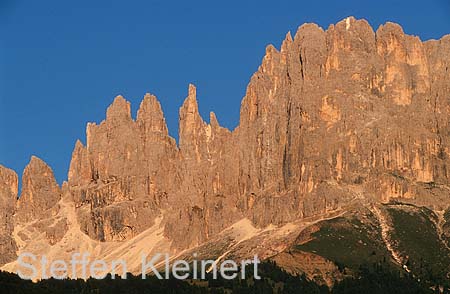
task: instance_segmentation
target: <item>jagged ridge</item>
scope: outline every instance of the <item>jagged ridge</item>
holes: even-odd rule
[[[200,245],[242,219],[249,219],[256,228],[264,228],[270,225],[279,226],[343,209],[354,201],[381,202],[398,199],[442,210],[448,206],[449,120],[448,112],[450,36],[437,41],[420,42],[419,38],[404,34],[400,26],[388,22],[375,32],[366,21],[347,18],[325,31],[315,24],[301,25],[293,39],[289,32],[279,51],[270,45],[257,72],[252,77],[242,102],[239,127],[232,131],[221,127],[212,112],[209,125],[199,116],[195,87],[190,84],[188,96],[180,110],[179,145],[169,136],[161,107],[155,96],[147,94],[142,102],[135,122],[131,116],[129,102],[119,95],[107,111],[106,120],[98,125],[91,123],[87,125],[87,144],[76,143],[71,162],[67,181],[61,189],[55,185],[53,174],[45,164],[36,164],[34,158],[24,173],[24,186],[15,219],[16,232],[33,221],[40,223],[44,217],[59,215],[61,199],[74,204],[79,229],[94,241],[107,242],[122,242],[137,236],[160,221],[164,236],[174,252]],[[57,245],[71,226],[59,226],[62,230],[44,222],[38,226]],[[17,183],[1,180],[13,193]],[[16,243],[25,244],[31,240],[16,240]]]

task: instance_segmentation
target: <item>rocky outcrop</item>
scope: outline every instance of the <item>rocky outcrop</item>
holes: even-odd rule
[[[448,145],[446,133],[448,118],[445,98],[448,88],[445,83],[448,78],[445,55],[449,48],[447,38],[423,43],[418,38],[404,34],[400,26],[390,23],[382,26],[375,32],[366,21],[348,18],[325,30],[313,24],[302,25],[293,38],[289,32],[279,50],[270,45],[257,72],[252,77],[242,102],[239,126],[233,132],[221,127],[212,112],[209,125],[199,114],[195,87],[190,84],[187,97],[180,110],[179,133],[179,149],[169,136],[160,105],[153,95],[145,95],[135,122],[131,116],[129,103],[119,95],[108,109],[105,121],[99,125],[89,124],[87,130],[87,147],[76,144],[69,174],[69,186],[75,197],[85,232],[95,240],[124,239],[142,232],[158,214],[164,214],[165,234],[180,249],[194,246],[203,242],[237,220],[247,216],[257,226],[278,225],[335,210],[360,197],[382,201],[399,198],[426,204],[433,203],[433,197],[447,200],[444,192],[425,193],[427,184],[437,182],[447,185]]]
[[[17,202],[16,222],[23,223],[34,221],[38,221],[56,214],[55,209],[57,204],[61,197],[61,191],[55,179],[52,169],[42,160],[34,156],[32,156],[30,161],[23,172],[22,181],[22,188],[20,196]]]
[[[82,230],[93,239],[104,241],[120,241],[135,236],[153,224],[155,218],[161,213],[160,209],[165,206],[167,199],[167,193],[174,185],[174,163],[177,147],[175,141],[168,136],[168,132],[160,105],[154,96],[147,94],[141,104],[136,121],[131,118],[130,105],[122,96],[117,96],[112,105],[108,108],[105,121],[98,125],[91,123],[87,125],[87,146],[85,147],[79,142],[75,145],[69,172],[68,186],[70,191],[73,195]]]
[[[237,196],[237,185],[231,186],[225,183],[237,182],[237,165],[228,165],[234,155],[232,132],[220,126],[215,115],[211,113],[210,124],[205,123],[199,115],[195,87],[190,84],[187,98],[180,110],[180,149],[169,135],[161,107],[155,96],[147,94],[144,98],[138,111],[136,121],[131,118],[129,103],[119,96],[108,109],[106,119],[100,125],[88,124],[87,131],[87,147],[83,146],[81,142],[76,143],[69,171],[68,187],[74,197],[82,230],[95,240],[108,241],[118,241],[128,239],[142,232],[153,224],[156,217],[164,215],[165,235],[174,241],[174,248],[184,248],[196,245],[206,240],[237,219],[241,215],[236,208]],[[218,216],[224,222],[216,222]]]
[[[398,24],[386,23],[375,32],[366,21],[348,18],[325,30],[314,24],[305,24],[293,35],[287,34],[279,50],[268,45],[261,65],[251,79],[241,105],[239,126],[233,131],[221,127],[213,112],[207,124],[199,114],[195,86],[189,84],[188,95],[179,112],[179,146],[169,135],[161,107],[155,96],[146,93],[134,121],[129,102],[119,95],[107,110],[106,119],[99,124],[89,123],[86,130],[86,145],[76,142],[63,194],[65,203],[73,203],[77,227],[94,242],[124,242],[155,226],[161,226],[165,240],[170,240],[171,251],[178,251],[204,244],[225,229],[243,219],[248,219],[257,230],[273,225],[278,227],[342,210],[351,203],[387,202],[393,199],[419,204],[442,210],[450,204],[448,167],[450,163],[449,94],[449,75],[450,37],[444,37],[440,40],[423,42],[417,37],[406,35]],[[17,223],[27,222],[57,212],[61,193],[48,166],[34,157],[24,172],[22,194],[18,202]],[[52,224],[47,231],[39,223],[39,231],[45,231],[52,243],[57,244],[69,228],[59,231],[53,228],[68,226],[62,217],[60,225]]]
[[[167,224],[165,234],[174,240],[174,246],[180,249],[192,247],[205,241],[242,217],[236,206],[238,199],[237,188],[237,163],[233,162],[234,154],[234,139],[230,131],[220,126],[214,113],[210,114],[210,124],[204,122],[198,111],[195,87],[190,84],[188,94],[180,110],[179,129],[179,146],[177,170],[179,181],[174,194],[169,196],[169,206],[171,210],[166,213]]]
[[[407,198],[424,203],[430,203],[428,198],[420,195],[416,183],[447,183],[448,145],[442,134],[447,129],[448,121],[442,95],[449,92],[430,85],[439,78],[431,78],[429,69],[437,51],[429,51],[432,46],[440,47],[440,52],[448,52],[447,38],[423,43],[416,37],[405,35],[398,25],[388,23],[374,32],[366,21],[349,18],[324,30],[314,25],[303,25],[293,39],[288,33],[279,52],[269,45],[262,65],[251,81],[241,108],[241,121],[237,131],[242,149],[240,159],[243,164],[241,170],[246,180],[240,187],[242,196],[269,193],[268,200],[261,196],[264,202],[273,201],[273,195],[291,194],[282,204],[294,205],[284,210],[283,221],[334,208],[347,197],[327,198],[339,192],[329,184],[361,186],[366,194],[382,201],[394,198]],[[443,72],[436,71],[440,75],[439,79],[449,79]],[[312,201],[303,201],[312,194],[317,194]]]
[[[15,172],[0,165],[0,264],[4,264],[8,262],[13,261],[16,257],[16,251],[17,247],[15,241],[12,236],[12,233],[14,229],[13,218],[18,191],[18,178]]]

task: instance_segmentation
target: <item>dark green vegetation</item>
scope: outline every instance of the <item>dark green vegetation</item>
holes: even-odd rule
[[[389,241],[397,254],[404,260],[403,264],[407,266],[408,272],[394,262],[382,238],[380,225],[375,215],[369,211],[363,209],[332,220],[325,221],[318,224],[319,229],[311,234],[303,243],[300,237],[298,244],[294,246],[292,250],[299,250],[319,255],[335,263],[344,276],[357,276],[363,266],[370,264],[380,266],[392,272],[397,271],[401,277],[419,280],[426,288],[450,289],[450,253],[445,243],[450,235],[449,225],[450,211],[445,212],[442,229],[443,236],[439,236],[439,217],[429,209],[398,203],[383,206],[383,210],[389,225]],[[370,276],[366,271],[363,277]],[[345,281],[339,285],[345,285]],[[362,284],[364,279],[359,280]]]
[[[265,293],[298,293],[307,294],[336,293],[354,293],[377,294],[394,293],[398,294],[409,293],[434,293],[433,291],[419,284],[416,280],[409,276],[400,276],[398,272],[388,270],[380,265],[362,266],[354,278],[346,278],[330,290],[325,286],[321,286],[309,281],[303,276],[292,276],[282,270],[272,263],[262,263],[259,272],[262,277],[261,281],[251,278],[244,280],[212,280],[210,276],[204,281],[194,283],[190,281],[181,281],[173,279],[167,280],[159,280],[153,276],[143,281],[140,277],[129,276],[127,280],[116,279],[112,281],[110,276],[103,280],[46,280],[35,283],[22,280],[16,275],[8,273],[0,272],[0,293],[135,293]]]
[[[444,212],[443,219],[443,237],[445,241],[446,241],[448,246],[450,246],[450,208]]]
[[[419,208],[414,206],[398,205],[390,205],[386,207],[392,222],[391,239],[395,241],[394,245],[396,249],[404,259],[408,267],[414,275],[432,285],[442,285],[450,288],[450,283],[448,275],[450,271],[450,252],[445,246],[443,240],[440,240],[436,226],[436,220],[437,216],[431,211],[425,208]]]
[[[311,235],[312,240],[305,243],[294,246],[294,250],[299,250],[316,254],[321,256],[333,262],[338,266],[339,270],[345,273],[356,271],[364,264],[383,263],[387,266],[397,268],[391,260],[390,254],[386,248],[381,236],[381,230],[375,216],[369,210],[364,210],[353,214],[322,222],[319,224],[320,229]]]

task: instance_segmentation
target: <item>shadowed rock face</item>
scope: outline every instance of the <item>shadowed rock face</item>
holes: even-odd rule
[[[294,37],[288,32],[280,50],[268,45],[261,65],[251,79],[241,105],[239,126],[233,132],[220,126],[215,115],[211,113],[209,125],[199,115],[195,86],[191,85],[179,115],[179,148],[169,135],[161,107],[155,96],[148,94],[144,97],[135,120],[131,116],[129,102],[119,95],[107,110],[106,119],[98,125],[88,123],[86,146],[78,141],[73,152],[65,193],[74,204],[78,222],[82,231],[92,239],[100,241],[125,241],[150,228],[161,216],[165,237],[171,241],[174,251],[189,248],[205,242],[238,220],[248,218],[258,229],[272,224],[278,226],[312,216],[319,216],[344,207],[355,200],[366,202],[385,202],[395,198],[441,210],[450,204],[447,190],[449,158],[450,36],[437,41],[421,42],[418,38],[404,34],[400,26],[388,22],[375,32],[366,21],[348,18],[325,30],[311,23],[300,27]],[[61,193],[48,166],[33,158],[23,175],[24,186],[18,206],[17,223],[39,218],[40,213],[56,205]]]

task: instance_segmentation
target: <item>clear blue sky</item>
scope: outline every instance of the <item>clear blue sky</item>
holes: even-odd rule
[[[187,94],[188,83],[197,84],[200,112],[206,120],[210,111],[215,111],[221,124],[233,129],[238,123],[240,103],[251,74],[256,70],[269,43],[279,46],[287,31],[294,31],[304,22],[315,22],[325,28],[350,15],[366,19],[375,27],[389,20],[400,23],[407,33],[417,35],[423,39],[438,38],[450,32],[450,5],[448,0],[411,1],[335,1],[244,1],[83,1],[42,1],[0,0],[0,163],[15,170],[20,174],[32,155],[37,155],[51,165],[59,182],[65,180],[74,143],[79,138],[85,143],[85,126],[88,121],[99,122],[104,119],[106,109],[116,95],[121,94],[132,103],[133,115],[146,91],[157,95],[162,104],[171,134],[175,137],[177,133],[178,109]]]

